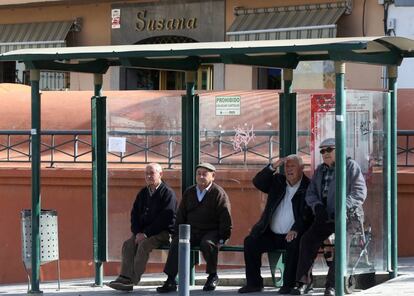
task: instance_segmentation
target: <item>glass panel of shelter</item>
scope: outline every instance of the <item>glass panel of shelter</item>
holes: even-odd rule
[[[107,122],[108,150],[107,154],[108,178],[108,261],[121,261],[122,243],[131,236],[130,225],[130,213],[137,194],[145,185],[144,169],[148,163],[158,162],[163,167],[163,180],[176,192],[177,198],[181,199],[181,98],[182,92],[162,92],[141,90],[124,92],[111,91],[105,92],[107,99]],[[149,262],[156,263],[165,263],[168,252],[162,251],[153,251]]]
[[[385,206],[384,202],[386,191],[384,181],[384,143],[385,139],[384,122],[386,92],[359,90],[346,90],[347,108],[347,155],[358,162],[362,170],[367,186],[368,192],[367,197],[363,205],[364,218],[347,213],[348,274],[367,273],[386,270],[386,256],[387,252],[386,235],[386,219],[384,211]],[[318,146],[323,139],[335,136],[335,91],[325,91],[300,92],[297,97],[298,115],[298,147],[299,153],[310,167],[307,171],[308,176],[312,175],[314,170],[322,161],[319,151]],[[330,257],[328,252],[333,251],[327,248],[322,250],[315,263],[315,270],[326,268],[326,261],[324,257]],[[300,135],[308,135],[306,140]],[[334,241],[334,236],[330,238]]]
[[[244,238],[248,235],[252,227],[258,220],[266,204],[266,194],[260,192],[252,185],[252,179],[257,172],[278,156],[279,144],[278,94],[272,90],[230,91],[204,92],[200,94],[200,161],[211,163],[217,167],[216,183],[224,188],[230,198],[233,222],[232,236],[227,244],[232,245],[243,245]],[[231,252],[219,252],[219,264],[244,267],[243,253]]]

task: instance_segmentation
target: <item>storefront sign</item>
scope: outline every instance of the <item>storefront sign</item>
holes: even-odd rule
[[[140,3],[117,3],[111,5],[112,19],[111,42],[112,45],[125,44],[167,43],[174,42],[204,42],[223,41],[225,36],[225,0],[193,1],[169,0],[152,2],[148,1]]]
[[[216,116],[233,115],[233,116],[240,115],[241,104],[241,100],[240,96],[218,96],[215,98],[215,102]]]
[[[137,31],[152,31],[175,30],[189,30],[197,28],[197,17],[184,18],[186,17],[168,18],[154,18],[152,19],[147,17],[147,10],[139,10],[136,16],[137,18],[135,27]]]

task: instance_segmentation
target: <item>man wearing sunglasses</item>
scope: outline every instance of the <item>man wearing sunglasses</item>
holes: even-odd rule
[[[317,167],[312,178],[306,194],[306,201],[309,207],[311,207],[315,215],[315,220],[311,226],[302,237],[300,244],[299,260],[297,269],[296,278],[297,283],[295,288],[291,292],[292,295],[301,295],[305,293],[311,281],[311,270],[319,249],[324,241],[335,231],[335,226],[334,222],[335,214],[335,138],[327,138],[321,142],[319,148],[323,159],[323,163]],[[363,214],[362,206],[366,197],[367,191],[366,184],[360,167],[352,158],[347,158],[346,165],[346,203],[347,209],[353,209]],[[334,264],[330,264],[325,285],[325,296],[335,295],[335,275]]]

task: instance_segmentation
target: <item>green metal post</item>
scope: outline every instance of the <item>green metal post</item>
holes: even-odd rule
[[[284,92],[280,94],[279,115],[280,129],[280,139],[279,156],[284,157],[290,154],[296,153],[297,148],[296,125],[296,94],[292,92],[293,69],[287,69],[283,69]]]
[[[390,106],[391,112],[390,116],[391,134],[391,144],[390,148],[391,160],[391,230],[391,267],[392,271],[390,275],[393,278],[397,277],[398,273],[398,209],[397,198],[398,192],[397,188],[398,184],[397,179],[397,76],[398,70],[397,66],[388,66],[388,70],[389,90],[391,95]]]
[[[392,268],[391,267],[391,209],[391,110],[390,106],[391,100],[391,94],[388,92],[386,95],[384,102],[384,141],[383,174],[384,186],[385,190],[384,195],[384,223],[383,221],[384,232],[386,235],[386,240],[384,240],[383,245],[385,251],[384,256],[388,272],[391,272]]]
[[[94,81],[95,96],[92,98],[91,103],[92,143],[92,194],[93,218],[93,247],[95,267],[95,286],[103,286],[103,264],[106,260],[107,249],[106,246],[106,229],[107,213],[106,209],[107,201],[107,178],[106,155],[106,97],[101,97],[102,79],[102,74],[94,74]]]
[[[32,122],[31,137],[32,153],[31,157],[32,173],[32,214],[31,219],[32,227],[31,231],[32,239],[31,262],[32,272],[30,293],[42,293],[39,288],[40,278],[40,225],[41,203],[40,180],[41,169],[40,165],[41,161],[40,151],[41,135],[41,100],[39,88],[40,71],[35,69],[30,70],[31,92],[31,110],[32,116],[31,120]]]
[[[195,183],[195,170],[196,166],[199,162],[199,134],[200,136],[199,127],[199,97],[194,94],[194,86],[195,72],[186,72],[186,95],[182,97],[182,193],[187,188]],[[190,274],[190,284],[195,285],[195,271],[192,267]]]
[[[195,168],[199,161],[199,99],[194,93],[194,84],[195,72],[186,72],[186,95],[182,97],[182,170],[182,190],[184,190],[195,183]]]
[[[336,83],[335,87],[336,91],[335,122],[335,144],[336,142],[335,156],[336,200],[335,205],[335,290],[337,296],[344,296],[344,280],[346,269],[346,97],[344,87],[345,67],[345,63],[338,61],[335,63]]]

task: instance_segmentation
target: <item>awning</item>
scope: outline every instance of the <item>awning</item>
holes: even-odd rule
[[[76,27],[75,21],[56,21],[54,22],[21,23],[17,24],[0,24],[0,53],[2,53],[18,49],[49,47],[66,47],[66,38],[69,32]]]
[[[226,34],[229,41],[269,40],[292,39],[327,38],[331,38],[336,37],[336,23],[341,15],[346,11],[346,2],[337,2],[337,3],[290,6],[267,8],[255,8],[251,9],[237,8],[235,11],[236,16],[234,21]]]

